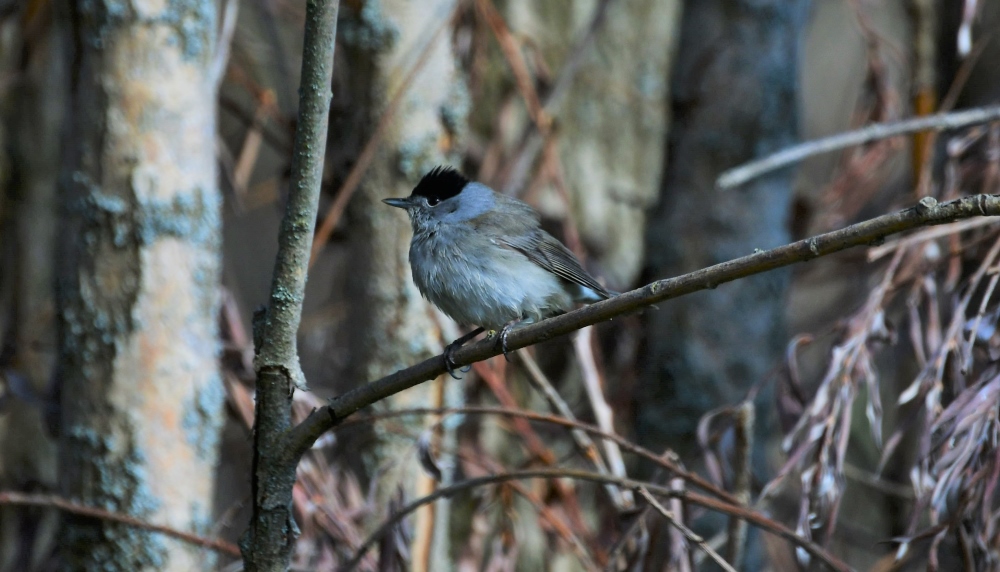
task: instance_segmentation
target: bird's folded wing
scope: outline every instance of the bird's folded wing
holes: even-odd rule
[[[568,281],[588,288],[605,298],[610,298],[611,294],[584,270],[572,252],[556,239],[541,229],[537,229],[522,236],[507,236],[498,240],[500,244],[524,254],[530,260],[541,267]]]

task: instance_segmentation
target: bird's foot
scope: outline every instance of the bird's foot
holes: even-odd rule
[[[443,353],[446,371],[455,380],[463,379],[454,372],[458,367],[454,357],[455,352],[463,346],[467,342],[484,331],[484,328],[478,328],[470,332],[454,341],[446,346]],[[471,370],[471,364],[458,370],[464,373]]]

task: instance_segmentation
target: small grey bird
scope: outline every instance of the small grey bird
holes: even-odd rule
[[[507,355],[507,334],[516,323],[528,323],[568,311],[576,303],[589,303],[609,298],[612,294],[587,273],[569,249],[541,228],[539,215],[528,205],[516,199],[497,193],[487,186],[470,180],[451,167],[437,167],[422,178],[409,197],[384,199],[385,204],[407,210],[413,229],[409,258],[413,279],[423,296],[460,324],[480,327],[447,346],[445,353],[446,367],[453,376],[454,363],[450,357],[459,347],[486,329],[498,332],[503,353]]]

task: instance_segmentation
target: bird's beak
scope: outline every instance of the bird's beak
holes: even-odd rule
[[[404,209],[408,208],[412,206],[412,201],[408,198],[387,198],[382,200],[384,203],[391,206]]]

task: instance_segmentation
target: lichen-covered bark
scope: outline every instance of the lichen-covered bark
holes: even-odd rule
[[[215,84],[207,74],[215,46],[215,3],[179,0],[166,3],[149,0],[126,3],[97,1],[77,3],[74,14],[78,44],[73,132],[75,167],[65,173],[64,208],[72,223],[66,227],[65,272],[59,288],[62,402],[61,483],[62,493],[75,500],[188,531],[206,533],[211,523],[212,480],[223,396],[218,370],[216,323],[219,284],[220,208],[215,159]],[[96,520],[66,517],[62,546],[67,567],[82,570],[195,570],[209,567],[205,552],[162,537]]]

